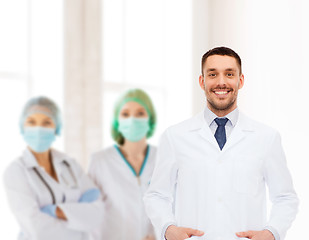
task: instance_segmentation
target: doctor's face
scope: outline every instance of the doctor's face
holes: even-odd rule
[[[199,78],[199,82],[200,86],[204,91],[206,96],[208,108],[215,113],[218,117],[224,116],[235,109],[237,106],[237,102],[238,90],[242,88],[244,83],[244,76],[240,72],[239,67],[235,58],[230,56],[224,55],[225,56],[217,55],[210,55],[206,60],[204,65],[203,74]]]

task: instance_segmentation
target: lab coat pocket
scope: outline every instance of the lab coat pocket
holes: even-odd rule
[[[261,173],[260,167],[259,160],[253,157],[247,156],[242,156],[238,158],[237,158],[234,163],[233,180],[234,189],[239,193],[245,194],[249,194],[254,195],[258,192],[259,180],[261,176],[260,171]]]

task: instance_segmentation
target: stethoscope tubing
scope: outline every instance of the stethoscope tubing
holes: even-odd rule
[[[33,169],[40,179],[44,184],[50,193],[50,194],[52,198],[52,203],[55,204],[56,204],[55,194],[54,193],[52,189],[45,179],[43,177],[39,172],[37,168],[35,166]],[[69,170],[70,174],[72,177],[75,183],[76,184],[77,184],[77,180],[75,176],[69,163],[65,160],[63,162],[67,167]]]
[[[39,172],[37,168],[34,167],[33,169],[38,176],[44,184],[49,191],[51,195],[53,204],[55,204],[56,203],[55,196],[51,187],[50,186],[42,176]]]

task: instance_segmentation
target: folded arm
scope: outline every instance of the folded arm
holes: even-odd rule
[[[71,230],[67,230],[67,222],[51,217],[45,213],[41,211],[36,199],[36,195],[31,188],[28,182],[27,177],[21,165],[14,163],[7,169],[4,175],[4,184],[8,200],[9,205],[18,222],[24,233],[30,236],[33,240],[43,239],[47,240],[52,239],[62,239],[66,236],[71,236]]]

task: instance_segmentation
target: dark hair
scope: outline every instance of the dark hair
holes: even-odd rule
[[[225,56],[225,55],[230,56],[235,58],[239,66],[240,71],[240,75],[242,73],[241,64],[241,60],[239,56],[236,52],[229,48],[225,47],[217,47],[208,51],[203,55],[201,63],[201,71],[203,76],[203,71],[204,65],[206,61],[206,59],[210,56],[214,55],[218,55]]]

